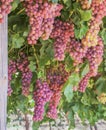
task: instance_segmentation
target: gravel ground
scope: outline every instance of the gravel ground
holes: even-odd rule
[[[85,126],[81,125],[81,123],[77,121],[76,122],[76,128],[73,130],[106,130],[106,121],[100,121],[97,123],[96,123],[95,127],[91,127],[90,125],[86,123],[86,125]],[[38,129],[41,130],[68,130],[68,124],[67,126],[66,122],[62,122],[64,123],[60,123],[55,126],[51,126],[51,128],[49,124],[44,124]],[[21,126],[17,126],[13,127],[8,127],[7,130],[25,130],[25,128]],[[29,129],[32,130],[32,128]]]
[[[94,127],[91,127],[87,121],[85,124],[86,125],[82,125],[80,120],[77,116],[75,119],[76,119],[75,122],[75,126],[76,126],[74,130],[106,130],[106,121],[102,120],[98,121],[95,125]],[[55,126],[52,124],[47,123],[42,125],[41,126],[39,129],[40,130],[68,130],[68,125],[66,120],[65,119],[59,120],[61,119],[57,120],[56,121]],[[10,125],[9,123],[7,130],[25,130],[24,126],[24,122],[20,122],[16,120],[14,120]],[[14,115],[13,117],[12,115],[13,119],[15,119]],[[32,130],[32,128],[28,129],[31,130]],[[13,126],[15,127],[12,127]]]

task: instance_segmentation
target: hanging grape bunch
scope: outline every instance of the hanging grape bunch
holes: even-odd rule
[[[53,94],[50,100],[49,105],[49,109],[47,113],[47,117],[51,118],[52,119],[56,119],[58,117],[57,108],[59,104],[61,97],[61,92],[64,84],[67,80],[69,76],[68,72],[65,71],[65,69],[64,65],[60,64],[59,68],[52,70],[54,69],[48,69],[47,72],[47,80],[49,83],[50,89],[52,90]]]
[[[11,85],[12,77],[13,73],[14,75],[17,71],[18,73],[21,72],[22,84],[22,94],[26,96],[28,96],[29,95],[30,85],[32,77],[32,73],[29,68],[29,63],[28,58],[24,53],[20,53],[20,58],[15,61],[11,61],[9,62],[8,71],[8,95],[10,96],[12,92]]]
[[[88,9],[89,9],[91,5],[91,2],[88,0],[79,0],[80,4],[81,2],[82,9],[85,9],[83,10]]]
[[[67,44],[67,51],[70,55],[72,58],[74,62],[74,66],[78,65],[79,64],[83,63],[83,59],[86,55],[88,49],[89,48],[85,46],[80,42],[74,39],[70,39],[72,40]]]
[[[34,0],[33,0],[31,1],[26,1],[24,5],[26,10],[26,12],[29,18],[30,30],[28,37],[28,43],[31,44],[36,44],[37,40],[41,37],[43,40],[47,40],[49,37],[51,33],[53,28],[53,24],[55,19],[55,17],[60,16],[60,12],[62,8],[62,5],[58,4],[54,4],[50,2],[43,2],[42,0],[40,1],[36,1],[36,2],[35,4]]]
[[[96,46],[98,43],[98,34],[100,30],[100,25],[102,24],[102,20],[105,15],[106,17],[106,7],[105,9],[106,5],[106,0],[100,1],[93,0],[91,5],[92,15],[92,19],[91,19],[88,32],[87,32],[85,37],[82,39],[82,44],[83,42],[84,46],[91,47],[92,46]]]
[[[43,119],[45,110],[45,104],[50,101],[50,99],[53,93],[52,92],[49,87],[48,83],[45,81],[40,80],[42,79],[38,79],[36,82],[36,87],[33,95],[35,96],[33,96],[35,101],[35,106],[33,120],[36,121],[41,121]]]
[[[11,8],[11,2],[12,4],[13,0],[1,0],[0,3],[0,23],[2,23],[5,15],[9,14],[11,10],[12,6]]]
[[[92,77],[96,76],[98,73],[98,68],[101,63],[103,59],[103,48],[104,50],[103,42],[100,37],[99,39],[98,37],[98,45],[94,46],[95,47],[90,47],[87,52],[86,55],[87,60],[88,58],[89,64],[89,71],[80,82],[79,85],[79,89],[81,92],[85,92],[86,88],[88,84],[89,79]]]
[[[17,69],[16,68],[16,62],[11,60],[9,63],[8,68],[8,96],[12,96],[11,95],[13,91],[11,87],[12,75],[16,73]]]
[[[17,67],[20,72],[21,72],[22,76],[22,94],[26,96],[29,95],[30,85],[32,77],[32,73],[30,69],[29,68],[29,63],[28,58],[24,53],[20,53],[20,59],[17,60]]]
[[[57,20],[54,22],[54,27],[52,32],[51,34],[51,38],[55,39],[54,46],[54,56],[56,60],[63,61],[65,57],[65,54],[67,43],[70,42],[70,38],[73,38],[74,36],[74,26],[71,22],[71,24],[67,22],[64,22]]]

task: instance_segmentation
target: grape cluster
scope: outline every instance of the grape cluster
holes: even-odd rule
[[[21,70],[22,76],[22,94],[26,96],[29,94],[30,83],[32,78],[32,73],[29,68],[29,63],[28,59],[25,54],[21,53],[23,54],[20,54],[21,58],[17,60],[17,67],[20,72]]]
[[[86,0],[79,0],[80,4],[81,2],[82,9],[88,9],[92,6],[91,5],[90,1]]]
[[[47,80],[45,81],[40,80],[42,79],[38,79],[36,82],[36,87],[33,95],[35,102],[35,106],[33,120],[36,121],[41,121],[43,119],[45,110],[44,109],[46,103],[49,102],[49,107],[47,113],[47,115],[46,116],[52,119],[56,119],[57,117],[57,107],[59,103],[61,96],[61,92],[62,86],[65,82],[67,80],[68,74],[65,70],[64,66],[62,65],[60,65],[56,70],[49,68],[51,69],[47,69]]]
[[[11,6],[11,2],[13,2],[13,0],[1,0],[0,3],[0,23],[4,22],[3,21],[3,19],[5,15],[10,13],[12,7]]]
[[[76,39],[71,39],[71,40],[67,46],[67,50],[74,61],[74,64],[75,66],[81,63],[83,63],[83,59],[85,56],[88,49],[88,47],[84,46],[83,45],[81,42],[74,40]]]
[[[49,69],[48,68],[47,75],[47,80],[49,84],[50,89],[52,90],[53,94],[50,100],[49,104],[49,108],[47,113],[47,117],[51,118],[52,119],[56,119],[57,117],[57,107],[59,103],[61,96],[61,90],[63,86],[63,85],[67,79],[69,75],[68,74],[65,70],[64,66],[62,65],[60,65],[59,68],[55,69],[57,70]]]
[[[96,76],[97,75],[98,67],[102,61],[103,57],[102,59],[103,53],[103,47],[104,49],[103,43],[101,39],[102,38],[98,38],[98,45],[97,45],[94,47],[89,48],[86,54],[86,58],[87,58],[89,62],[89,66],[90,70],[92,76]]]
[[[11,94],[13,91],[11,87],[11,85],[12,75],[16,73],[17,69],[16,68],[16,62],[14,61],[10,61],[8,67],[8,96],[11,96]]]
[[[33,120],[36,121],[41,121],[43,118],[45,110],[44,109],[46,103],[49,102],[50,99],[52,95],[52,91],[51,91],[47,82],[45,81],[40,80],[42,79],[38,79],[36,82],[36,88],[34,94],[33,93],[34,97],[33,95],[35,102],[35,106]]]
[[[61,97],[61,90],[59,90],[55,92],[54,91],[53,95],[50,100],[49,105],[49,109],[47,113],[47,117],[51,118],[52,119],[56,119],[58,115],[57,111],[57,107],[60,101]]]
[[[97,98],[99,102],[103,103],[101,104],[106,104],[106,93],[101,93]]]
[[[82,79],[79,84],[79,91],[81,92],[85,92],[87,86],[89,82],[89,80],[91,77],[91,73],[89,71]]]
[[[24,4],[25,6],[27,15],[29,16],[30,30],[28,37],[28,43],[31,44],[36,44],[37,40],[41,37],[43,40],[47,40],[49,37],[51,33],[53,28],[53,24],[55,19],[55,17],[60,16],[60,12],[63,7],[61,6],[63,5],[58,4],[54,4],[50,2],[43,2],[42,0],[38,1],[40,0],[37,0],[35,3],[34,0],[28,1],[30,0],[28,0],[24,2],[26,4]]]
[[[83,45],[86,46],[91,47],[92,46],[96,46],[98,43],[98,34],[100,30],[100,25],[102,22],[103,17],[106,16],[106,0],[100,1],[93,0],[91,5],[92,15],[92,19],[91,19],[88,32],[87,31],[86,35],[82,40]]]
[[[90,47],[87,52],[86,55],[87,60],[88,58],[89,64],[89,71],[83,78],[80,82],[79,85],[79,91],[84,92],[85,92],[85,90],[87,86],[88,82],[90,78],[96,76],[98,71],[98,68],[100,64],[101,63],[103,58],[102,59],[103,53],[103,47],[104,49],[103,43],[101,39],[102,38],[98,38],[98,45],[94,46],[95,47]]]
[[[56,20],[54,23],[54,27],[52,33],[51,34],[51,38],[55,39],[54,46],[54,51],[55,59],[59,60],[60,61],[64,60],[65,54],[64,54],[66,49],[67,43],[71,40],[69,39],[74,37],[74,25],[72,24],[67,23],[69,22],[63,22],[59,20]]]

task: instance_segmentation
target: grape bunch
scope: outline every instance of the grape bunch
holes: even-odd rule
[[[47,40],[49,37],[51,33],[53,28],[53,24],[55,19],[55,17],[60,16],[60,12],[63,7],[59,4],[55,4],[50,2],[43,2],[42,0],[38,1],[40,0],[37,0],[35,3],[34,0],[28,1],[30,0],[28,0],[24,2],[24,7],[25,5],[26,12],[29,18],[30,30],[28,37],[28,43],[31,44],[36,44],[37,40],[41,37],[43,40]]]
[[[54,26],[53,30],[51,34],[51,38],[55,39],[54,46],[54,51],[55,59],[59,61],[60,61],[64,60],[65,56],[65,54],[64,54],[66,49],[67,43],[70,42],[70,38],[73,38],[74,36],[74,26],[71,22],[71,24],[67,22],[63,22],[59,20],[55,20],[54,25]]]
[[[65,69],[63,65],[59,65],[61,66],[55,70],[50,68],[51,69],[47,69],[47,79],[46,81],[42,81],[41,79],[38,79],[36,82],[35,92],[34,90],[33,97],[35,102],[35,106],[33,120],[35,121],[39,121],[43,120],[45,111],[45,105],[48,101],[49,104],[48,109],[46,116],[52,119],[56,119],[57,117],[57,107],[59,103],[61,96],[61,90],[63,86],[63,85],[67,79],[68,75],[67,71],[66,73],[65,70]]]
[[[92,14],[92,18],[89,25],[89,29],[87,33],[86,34],[86,35],[82,40],[83,45],[88,47],[95,46],[98,44],[98,34],[100,30],[100,26],[102,22],[103,17],[106,16],[106,0],[99,1],[93,0],[91,6]]]
[[[68,74],[65,70],[64,65],[60,65],[56,70],[50,69],[47,70],[47,81],[49,84],[49,86],[51,90],[53,93],[53,94],[50,100],[49,104],[49,108],[47,113],[47,117],[51,118],[52,119],[56,119],[57,117],[58,112],[57,114],[57,109],[61,96],[61,92],[63,85],[68,78],[69,75]]]
[[[89,62],[89,66],[90,70],[92,76],[96,76],[98,71],[98,67],[102,61],[103,59],[103,52],[104,48],[102,39],[100,38],[98,38],[98,45],[97,45],[94,47],[89,48],[86,54],[86,58],[87,58]]]
[[[48,83],[45,81],[40,80],[42,79],[38,79],[36,82],[36,88],[33,95],[35,102],[35,106],[33,120],[36,121],[41,121],[43,118],[45,110],[44,109],[46,103],[49,102],[49,101],[52,96],[52,92],[49,87]]]
[[[3,19],[5,15],[10,13],[12,7],[11,6],[11,2],[13,2],[13,0],[1,0],[0,3],[0,23],[4,22],[3,21]]]
[[[104,49],[103,43],[101,39],[102,38],[98,38],[98,45],[94,46],[95,47],[90,47],[87,52],[86,54],[86,58],[89,62],[89,71],[83,78],[80,82],[79,85],[79,91],[84,92],[85,92],[85,90],[89,81],[90,78],[96,76],[98,72],[98,68],[103,59],[103,47]]]
[[[106,93],[101,93],[97,98],[99,102],[103,103],[101,104],[106,104]]]
[[[50,100],[49,105],[49,109],[47,113],[47,117],[51,118],[52,119],[56,119],[58,116],[57,107],[60,101],[61,97],[61,90],[60,90],[53,92],[53,95]]]
[[[79,84],[79,88],[78,88],[80,92],[85,92],[87,86],[91,77],[91,73],[89,71],[82,79]]]
[[[16,73],[17,69],[16,66],[16,62],[11,60],[9,63],[8,68],[8,96],[11,96],[11,94],[13,91],[11,87],[11,85],[12,75]]]
[[[21,58],[17,60],[17,67],[20,72],[21,70],[22,76],[22,94],[26,96],[29,94],[30,84],[32,77],[32,73],[30,69],[29,68],[29,63],[28,59],[25,54],[22,53],[20,54]]]
[[[70,55],[74,62],[74,64],[75,66],[81,63],[83,63],[83,59],[85,56],[88,49],[89,48],[85,46],[80,42],[74,39],[70,39],[72,40],[68,43],[67,48],[67,53],[68,51]]]
[[[89,0],[79,0],[79,1],[81,4],[82,9],[89,9],[91,6],[91,4]]]

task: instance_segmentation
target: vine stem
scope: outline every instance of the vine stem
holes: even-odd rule
[[[8,55],[14,48],[11,47],[9,51],[8,50]]]
[[[26,9],[24,8],[17,13],[18,15],[24,11]]]
[[[50,130],[52,130],[50,121],[49,123],[49,126]]]
[[[29,115],[25,114],[25,129],[28,130],[29,130],[29,121],[28,116]]]
[[[39,63],[39,62],[38,58],[36,54],[36,50],[34,46],[35,45],[32,45],[33,51],[34,49],[34,55],[36,60],[37,66]]]
[[[20,52],[27,47],[26,46],[26,45],[22,47],[19,51]]]

